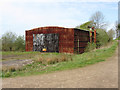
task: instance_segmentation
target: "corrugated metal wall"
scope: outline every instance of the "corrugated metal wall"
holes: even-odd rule
[[[34,35],[37,34],[49,34],[51,33],[56,34],[54,33],[59,34],[59,52],[62,53],[60,52],[73,53],[83,53],[85,49],[85,46],[86,48],[88,42],[90,41],[89,36],[89,31],[86,31],[78,29],[71,28],[57,27],[39,27],[41,28],[37,28],[30,30],[26,31],[26,51],[33,51],[33,33]],[[94,41],[94,38],[93,39]]]
[[[30,30],[26,31],[26,51],[33,51],[33,34],[42,34],[55,33],[59,34],[59,52],[73,53],[74,51],[74,29],[70,28],[56,27],[39,27],[41,28],[37,28]]]
[[[74,29],[74,52],[77,53],[83,53],[85,49],[85,47],[86,47],[88,42],[90,42],[90,40],[89,31],[86,31],[78,29]],[[93,36],[92,39],[94,40]],[[93,32],[92,34],[94,34]]]

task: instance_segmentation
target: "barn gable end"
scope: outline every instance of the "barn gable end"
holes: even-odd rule
[[[80,29],[71,28],[57,27],[39,27],[41,28],[36,28],[29,30],[26,31],[26,51],[42,51],[42,48],[47,48],[46,52],[50,52],[71,53],[77,52],[78,53],[83,53],[86,46],[89,41],[89,31],[85,31]]]

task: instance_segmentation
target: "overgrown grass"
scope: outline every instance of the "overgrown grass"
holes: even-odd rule
[[[85,52],[89,52],[94,50],[95,48],[96,50],[96,45],[97,44],[93,43],[88,42],[86,49],[85,47]]]
[[[4,71],[3,69],[3,73],[0,75],[3,77],[8,77],[23,76],[34,75],[39,74],[48,73],[56,71],[71,69],[76,68],[83,67],[88,65],[97,63],[98,62],[105,61],[108,57],[112,56],[115,51],[118,44],[118,42],[114,41],[113,45],[111,47],[102,49],[98,49],[94,51],[90,52],[88,52],[81,54],[77,54],[71,55],[67,54],[66,53],[64,57],[63,55],[58,53],[56,54],[57,53],[53,54],[55,53],[50,54],[49,52],[49,54],[45,53],[47,54],[43,54],[40,56],[36,56],[35,59],[36,61],[33,63],[25,66],[20,69],[15,69],[9,70],[9,69]],[[62,56],[66,59],[61,59],[63,60],[62,62],[60,61]],[[47,63],[42,62],[45,60],[46,60]],[[48,61],[47,60],[52,62],[50,63],[51,62],[47,62]],[[41,61],[42,59],[43,61]],[[68,59],[70,60],[67,60]]]
[[[46,55],[55,54],[56,55],[60,53],[48,53],[34,52],[16,52],[18,51],[12,52],[14,51],[10,52],[11,51],[7,52],[2,52],[2,61],[5,60],[3,61],[8,60],[14,60],[27,59],[33,59],[35,55],[43,55],[41,54]]]
[[[59,63],[59,62],[68,61],[72,61],[72,55],[66,54],[61,54],[57,55],[55,54],[51,54],[46,56],[44,55],[36,55],[34,59],[35,62],[38,63],[45,64],[45,65]]]
[[[117,39],[116,37],[116,40],[120,40],[120,35]]]
[[[52,54],[56,54],[56,55],[60,53],[42,53],[38,51],[37,53],[37,51],[33,52],[34,51],[29,52],[25,52],[13,51],[2,51],[2,55],[18,55],[31,54],[39,54],[39,53],[47,55]]]

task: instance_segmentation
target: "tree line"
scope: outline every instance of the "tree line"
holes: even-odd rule
[[[21,35],[17,36],[15,33],[11,32],[7,32],[3,34],[0,40],[2,42],[1,45],[2,45],[0,49],[3,51],[25,51],[25,43],[24,34],[22,37]]]

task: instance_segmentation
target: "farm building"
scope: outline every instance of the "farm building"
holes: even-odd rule
[[[70,28],[58,27],[54,27],[50,26],[52,27],[43,27],[35,28],[30,30],[26,30],[26,51],[39,51],[41,52],[45,50],[47,52],[58,52],[63,53],[61,52],[68,53],[83,53],[87,44],[90,40],[89,31],[81,30],[82,29]],[[93,36],[92,39],[94,39]]]

